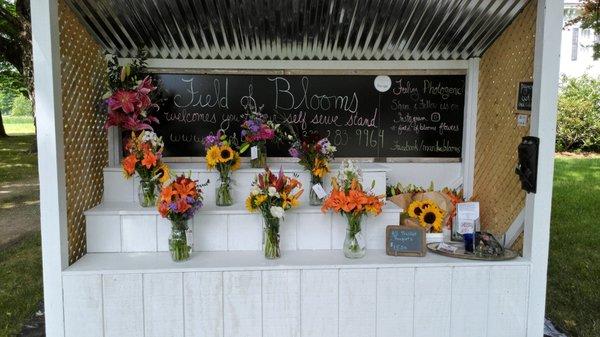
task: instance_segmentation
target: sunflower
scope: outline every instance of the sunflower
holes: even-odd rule
[[[219,148],[219,152],[218,161],[221,163],[225,163],[233,159],[234,159],[234,152],[231,147],[227,145],[224,145]]]
[[[241,166],[241,160],[239,154],[236,152],[234,155],[233,163],[231,167],[232,172],[233,171],[238,170]]]
[[[256,209],[256,207],[254,207],[254,204],[252,196],[248,196],[246,199],[245,203],[246,209],[250,212],[254,212]]]
[[[214,168],[219,162],[220,154],[219,147],[215,146],[213,146],[208,149],[206,156],[207,166],[210,169]]]
[[[413,201],[409,206],[407,211],[409,216],[415,218],[419,217],[419,216],[422,212],[422,208],[423,206],[421,202],[419,201]]]
[[[261,194],[256,196],[254,205],[257,207],[258,207],[262,204],[267,200],[267,196],[263,194]]]
[[[431,205],[425,209],[424,208],[418,218],[421,225],[424,227],[432,226],[433,232],[437,232],[437,233],[441,232],[442,228],[442,224],[444,215],[442,210],[433,205]]]
[[[161,163],[158,167],[156,171],[156,174],[160,183],[163,184],[166,182],[170,180],[170,169],[168,165],[164,163]]]

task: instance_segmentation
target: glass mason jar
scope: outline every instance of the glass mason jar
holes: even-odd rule
[[[216,189],[216,206],[231,206],[233,203],[233,199],[231,191],[231,180],[228,173],[224,173],[219,177],[220,185]]]
[[[280,258],[281,254],[280,249],[280,237],[279,235],[280,219],[269,216],[270,217],[264,217],[263,242],[263,249],[265,258],[270,259],[275,259]]]
[[[157,181],[149,181],[141,180],[138,191],[138,197],[140,206],[145,207],[155,207],[157,199],[159,192],[159,187]]]
[[[267,158],[267,154],[266,143],[262,142],[261,142],[257,144],[252,147],[256,147],[257,155],[255,159],[250,160],[252,169],[253,168],[264,168],[266,165]]]
[[[366,242],[362,234],[361,225],[362,215],[347,214],[347,224],[346,235],[343,248],[344,254],[347,258],[355,259],[364,257],[366,253]]]
[[[311,175],[311,187],[309,193],[309,205],[314,206],[318,206],[322,205],[324,199],[320,199],[317,194],[312,187],[318,184],[322,185],[323,179],[317,176]]]
[[[191,232],[188,233],[189,229],[187,220],[182,220],[176,221],[172,220],[171,223],[172,224],[171,233],[169,239],[169,249],[171,254],[172,260],[176,262],[184,261],[189,260],[192,249],[191,245],[188,244],[188,234],[191,234]]]

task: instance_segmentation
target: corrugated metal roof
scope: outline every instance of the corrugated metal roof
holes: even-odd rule
[[[152,58],[289,60],[438,60],[463,59],[480,56],[522,9],[528,0],[257,0],[67,0],[106,50],[122,57],[133,57],[144,47]]]

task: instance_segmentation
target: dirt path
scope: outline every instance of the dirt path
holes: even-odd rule
[[[39,185],[36,183],[6,183],[0,185],[0,250],[19,240],[23,236],[33,232],[40,230],[39,195]]]

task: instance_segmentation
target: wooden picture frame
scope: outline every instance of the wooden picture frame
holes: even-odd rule
[[[426,242],[426,233],[422,228],[418,227],[399,225],[390,225],[386,227],[386,254],[392,256],[406,256],[421,257],[425,256],[427,251]],[[410,240],[412,245],[416,244],[418,248],[410,247],[399,249],[394,249],[399,245],[394,245],[391,240],[395,240],[394,236],[398,237],[394,234],[397,233],[401,231],[405,233],[417,233],[418,238]]]

